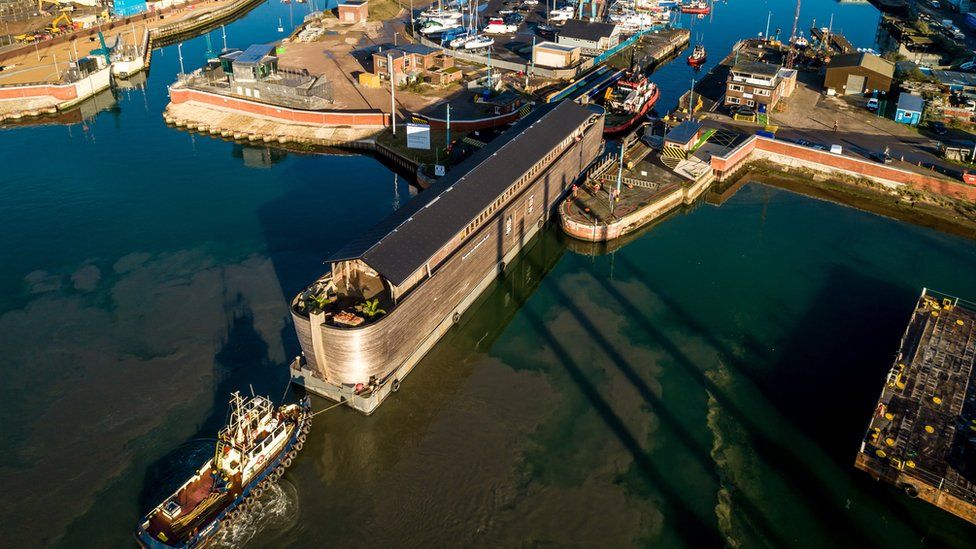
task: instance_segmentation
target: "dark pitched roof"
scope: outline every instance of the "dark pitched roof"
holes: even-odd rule
[[[893,63],[873,54],[859,52],[834,56],[826,67],[829,69],[853,67],[860,66],[888,77],[893,77],[895,67]]]
[[[328,262],[361,259],[395,285],[399,285],[420,268],[443,246],[466,226],[537,161],[594,114],[591,110],[570,101],[539,107],[510,129],[454,168],[449,173],[384,220],[352,241],[328,258]]]
[[[598,22],[590,22],[574,19],[569,19],[559,31],[559,38],[570,38],[595,42],[602,38],[611,36],[615,28],[614,24]]]
[[[902,110],[921,113],[924,108],[924,99],[920,96],[907,93],[902,93],[899,97],[897,104],[897,109]]]

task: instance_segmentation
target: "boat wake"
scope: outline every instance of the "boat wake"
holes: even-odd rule
[[[273,538],[273,533],[285,531],[298,521],[298,494],[294,485],[283,479],[277,483],[270,485],[259,498],[250,501],[246,511],[230,524],[223,525],[213,539],[211,547],[224,548],[238,548],[250,542],[259,532],[264,540]]]

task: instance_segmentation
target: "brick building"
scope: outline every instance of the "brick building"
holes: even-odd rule
[[[363,22],[367,21],[368,17],[368,0],[347,0],[338,5],[338,18],[341,23],[351,24]]]
[[[439,50],[420,44],[407,44],[398,46],[382,47],[372,54],[373,73],[385,79],[389,78],[388,58],[392,60],[393,71],[398,85],[422,78],[426,74],[432,72],[452,75],[458,72],[448,70],[454,68],[454,58],[443,53]],[[443,78],[438,77],[438,81]]]
[[[745,62],[734,65],[730,70],[726,85],[725,105],[732,107],[745,107],[754,108],[758,112],[767,112],[773,108],[781,98],[789,96],[795,87],[796,81],[796,71],[784,69],[774,64],[758,62]]]

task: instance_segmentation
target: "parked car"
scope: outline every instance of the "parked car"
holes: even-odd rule
[[[874,112],[878,110],[879,106],[879,99],[872,97],[868,101],[866,105],[867,110]]]
[[[834,144],[830,146],[829,152],[833,154],[839,155],[843,153],[843,147],[840,145]]]
[[[936,134],[941,135],[947,135],[948,131],[944,123],[936,121],[931,123],[931,127]]]
[[[877,162],[884,164],[892,164],[893,159],[890,155],[883,152],[872,152],[869,154],[869,158]]]

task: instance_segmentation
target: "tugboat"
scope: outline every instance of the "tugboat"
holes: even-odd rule
[[[707,53],[705,47],[700,43],[695,46],[691,55],[687,59],[688,64],[696,69],[700,68],[707,60]]]
[[[137,542],[146,549],[191,548],[203,546],[226,524],[236,519],[252,499],[259,497],[267,486],[277,481],[301,449],[311,425],[311,405],[307,396],[299,403],[275,407],[269,399],[258,395],[247,399],[235,391],[230,402],[230,421],[219,433],[213,457],[205,462],[190,479],[143,518],[136,532]]]
[[[694,0],[686,4],[681,4],[681,12],[691,14],[708,15],[711,11],[711,7],[706,0]]]
[[[609,135],[618,134],[632,127],[635,122],[643,117],[654,105],[659,97],[659,90],[657,86],[649,81],[644,74],[634,71],[630,71],[618,80],[612,87],[608,88],[604,98],[604,106],[606,110],[604,134]]]

